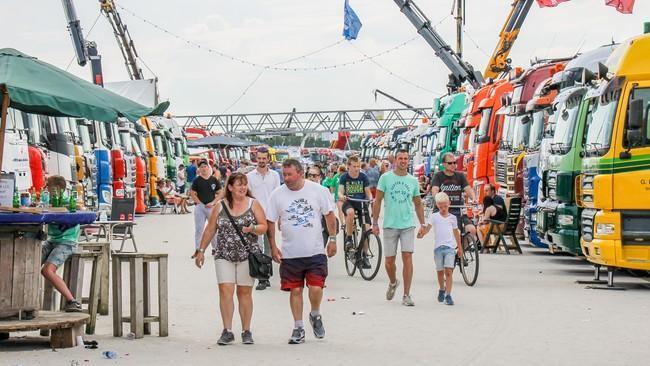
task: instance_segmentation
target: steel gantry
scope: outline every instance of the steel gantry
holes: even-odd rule
[[[272,113],[204,115],[187,115],[174,117],[183,127],[200,127],[209,130],[228,134],[247,135],[283,135],[346,131],[361,132],[387,131],[393,128],[420,124],[422,118],[430,118],[432,114],[432,108],[404,108],[402,109],[364,109],[358,110],[324,111]]]

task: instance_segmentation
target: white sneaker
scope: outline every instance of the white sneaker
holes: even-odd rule
[[[403,297],[402,301],[402,305],[407,306],[413,306],[415,305],[413,300],[412,299],[410,295],[406,295],[406,293]]]
[[[386,299],[390,301],[391,300],[393,299],[397,288],[398,288],[399,284],[399,280],[395,280],[397,281],[393,284],[394,283],[389,283],[388,288],[386,294]]]

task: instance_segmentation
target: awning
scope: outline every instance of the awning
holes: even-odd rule
[[[259,143],[249,141],[233,137],[221,135],[215,136],[209,136],[187,142],[188,147],[246,147],[259,145]]]

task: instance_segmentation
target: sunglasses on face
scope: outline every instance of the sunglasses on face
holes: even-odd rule
[[[455,165],[458,163],[455,161],[451,161],[453,162],[445,162],[445,164],[451,165]]]
[[[320,174],[308,174],[308,177],[312,178],[316,178],[320,177]]]

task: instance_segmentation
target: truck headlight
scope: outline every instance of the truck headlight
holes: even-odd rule
[[[615,230],[615,224],[608,224],[604,223],[602,224],[597,224],[596,233],[602,235],[609,235],[614,234]]]
[[[574,221],[574,220],[573,216],[569,215],[561,214],[559,215],[558,216],[558,223],[561,225],[565,226],[569,226],[573,225]]]

